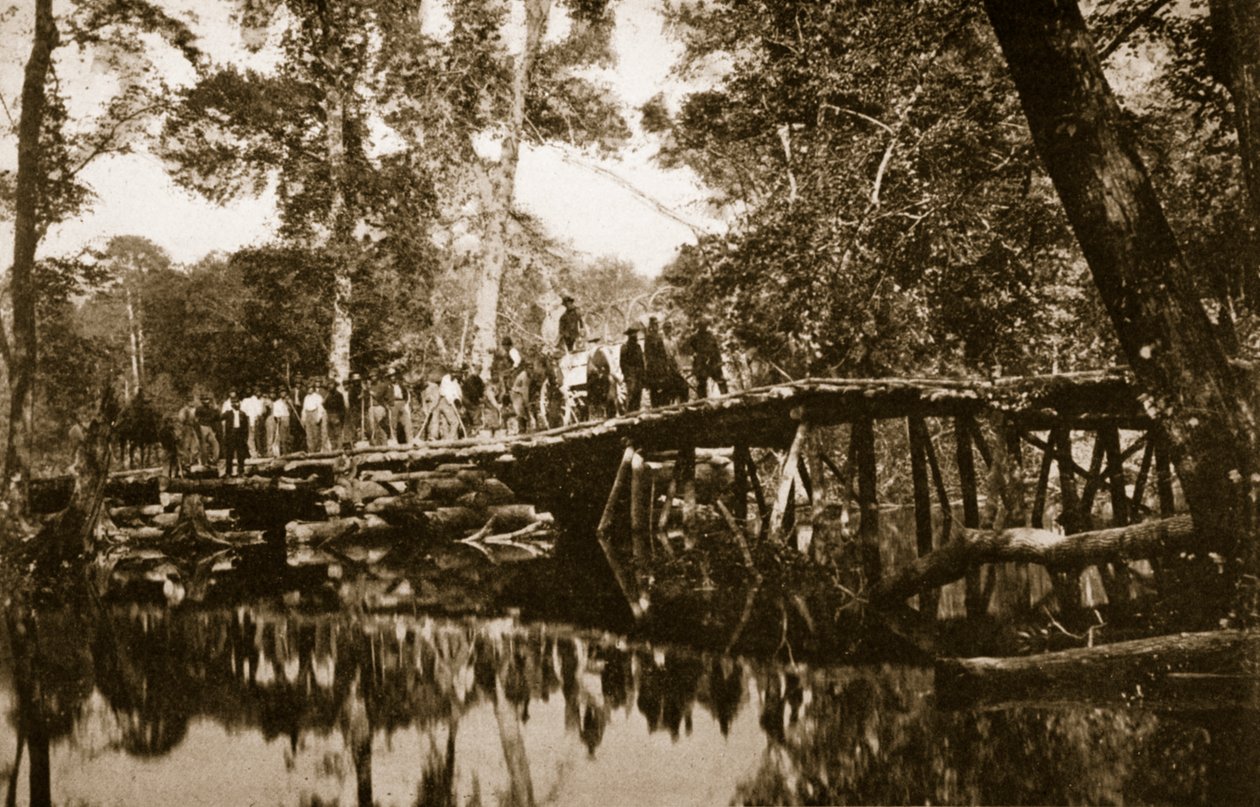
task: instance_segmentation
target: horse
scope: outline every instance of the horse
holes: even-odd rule
[[[146,467],[153,458],[152,451],[157,448],[163,451],[166,461],[168,475],[177,476],[181,473],[178,454],[179,432],[173,417],[162,417],[141,390],[126,406],[120,414],[116,431],[121,461],[126,468],[135,468],[138,455],[141,467]]]

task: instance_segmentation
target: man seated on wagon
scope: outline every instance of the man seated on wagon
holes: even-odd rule
[[[575,348],[584,345],[584,322],[581,314],[576,305],[573,297],[566,294],[561,298],[565,308],[559,322],[559,328],[560,342],[566,352],[572,352]]]

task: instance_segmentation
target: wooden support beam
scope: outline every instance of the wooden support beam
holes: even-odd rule
[[[747,501],[749,484],[745,456],[747,452],[746,448],[741,452],[740,447],[736,446],[733,452],[733,514],[740,524],[746,524],[748,513]]]
[[[1168,442],[1166,436],[1160,434],[1156,439],[1155,461],[1156,467],[1156,481],[1161,517],[1167,518],[1172,516],[1175,512],[1175,500],[1173,484],[1173,472]]]
[[[1107,426],[1100,429],[1099,438],[1103,445],[1106,458],[1106,476],[1112,511],[1111,526],[1120,527],[1130,523],[1129,504],[1124,468],[1124,456],[1122,452],[1118,427]],[[1114,604],[1130,599],[1131,575],[1127,566],[1122,562],[1112,562],[1099,567],[1108,598]]]
[[[740,448],[746,473],[756,501],[759,524],[758,539],[764,538],[767,533],[770,515],[764,492],[755,463],[752,457],[750,449],[745,445],[741,445]]]
[[[649,538],[650,525],[650,503],[649,482],[647,478],[648,470],[641,453],[635,452],[631,464],[630,501],[631,542],[634,559],[640,566],[648,561],[651,546]]]
[[[1099,437],[1102,442],[1107,462],[1106,475],[1112,508],[1113,526],[1123,526],[1129,522],[1127,487],[1124,472],[1124,458],[1121,452],[1119,430],[1114,427],[1105,427],[1099,431]]]
[[[677,492],[677,479],[676,472],[671,478],[664,496],[664,502],[659,515],[656,525],[657,532],[663,534],[667,531],[669,519],[671,515],[673,502]]]
[[[974,529],[979,527],[980,517],[977,479],[973,453],[972,418],[959,416],[955,421],[955,437],[956,459],[962,499],[964,527]],[[974,618],[983,615],[987,606],[983,596],[985,567],[979,566],[966,572],[965,593],[965,606],[968,617]]]
[[[786,539],[787,523],[789,505],[794,506],[795,486],[799,473],[798,468],[801,451],[809,431],[809,423],[802,419],[798,425],[792,442],[781,466],[780,480],[771,513],[770,526],[770,534],[774,541],[782,541]]]
[[[879,579],[881,570],[877,476],[873,420],[868,417],[863,417],[851,423],[850,454],[857,471],[860,514],[858,534],[860,550],[862,554],[862,565],[869,583]]]
[[[980,454],[983,461],[987,467],[992,465],[993,460],[993,456],[986,439],[977,421],[970,414],[959,418],[967,423],[969,432],[976,448]]]
[[[1044,525],[1044,514],[1048,491],[1049,481],[1053,458],[1053,452],[1047,448],[1043,450],[1035,491],[1031,515],[1031,526],[1041,529]]]
[[[919,557],[927,556],[933,549],[933,535],[931,509],[931,492],[929,486],[926,454],[930,440],[925,423],[921,417],[907,417],[907,429],[910,451],[917,552]],[[920,612],[933,619],[937,613],[939,604],[939,594],[935,589],[922,592],[920,599]]]
[[[692,545],[697,507],[695,476],[696,476],[696,455],[694,445],[679,447],[676,465],[676,476],[682,496],[683,506],[682,512],[683,516],[684,540],[689,548]]]
[[[633,446],[627,446],[617,472],[596,533],[596,537],[615,580],[635,620],[640,621],[646,613],[644,605],[636,587],[632,589],[609,538],[609,535],[621,493],[625,487],[631,474],[631,467],[637,452]]]
[[[946,543],[952,538],[954,519],[951,501],[944,480],[940,464],[937,457],[936,451],[925,421],[924,426],[924,432],[927,438],[924,445],[927,462],[942,514],[942,529],[940,543]]]
[[[1082,531],[1086,522],[1081,519],[1074,472],[1078,467],[1072,457],[1071,429],[1066,427],[1060,427],[1051,432],[1050,439],[1059,472],[1060,496],[1060,523],[1068,534]],[[1063,611],[1074,610],[1080,605],[1080,567],[1052,572],[1052,579],[1060,607]]]
[[[1094,499],[1104,479],[1102,471],[1105,454],[1105,446],[1100,434],[1096,433],[1089,471],[1079,505],[1079,516],[1086,527],[1092,525],[1092,509]]]
[[[1129,511],[1132,519],[1138,519],[1145,506],[1143,501],[1146,487],[1152,466],[1155,450],[1155,442],[1148,433],[1144,442],[1144,448],[1139,471],[1135,479],[1134,486],[1129,505]]]

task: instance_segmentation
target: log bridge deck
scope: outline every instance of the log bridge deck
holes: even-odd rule
[[[837,482],[858,506],[858,538],[874,546],[878,566],[880,491],[876,441],[908,453],[919,555],[948,540],[949,516],[943,532],[933,526],[933,508],[947,513],[960,503],[963,527],[980,524],[976,454],[987,465],[997,450],[1038,471],[1026,522],[1038,528],[1045,518],[1052,470],[1058,473],[1058,518],[1069,533],[1093,527],[1093,503],[1101,491],[1110,497],[1112,523],[1125,525],[1147,513],[1170,515],[1173,507],[1172,473],[1165,443],[1126,378],[1118,372],[1084,373],[985,380],[932,378],[807,379],[635,412],[601,421],[500,438],[485,437],[401,447],[368,447],[248,461],[245,480],[164,480],[153,470],[114,473],[106,492],[118,505],[163,504],[169,521],[173,493],[252,488],[260,495],[298,488],[318,490],[320,509],[327,519],[400,517],[413,527],[419,511],[431,522],[456,527],[456,537],[487,529],[491,508],[527,505],[552,514],[565,530],[579,537],[594,534],[627,593],[636,587],[619,571],[617,558],[671,551],[670,526],[692,526],[698,502],[708,502],[743,542],[769,536],[788,541],[813,517],[815,490]],[[1073,455],[1083,433],[1093,433],[1093,452],[1087,466]],[[968,585],[968,611],[982,608],[983,580]],[[321,534],[320,528],[289,524],[289,539]],[[697,477],[707,477],[709,490],[697,495]],[[904,420],[890,439],[888,424]],[[948,469],[937,455],[953,453]],[[521,512],[508,519],[519,528]],[[1132,442],[1122,447],[1122,429]]]

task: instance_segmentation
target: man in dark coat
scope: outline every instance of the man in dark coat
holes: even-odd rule
[[[245,459],[248,454],[249,416],[241,410],[241,401],[237,393],[233,392],[230,397],[230,408],[222,414],[222,430],[224,438],[225,473],[232,477],[232,467],[234,456],[237,460],[239,472],[243,476]]]
[[[645,384],[650,392],[652,406],[659,406],[679,401],[675,379],[678,374],[678,369],[666,345],[657,317],[651,317],[643,344],[645,371]]]
[[[637,325],[632,325],[625,331],[627,339],[620,349],[620,370],[627,390],[626,411],[634,411],[640,408],[646,368],[644,361],[644,354],[637,340],[637,336],[639,329]]]
[[[696,331],[688,341],[688,346],[693,356],[693,370],[696,380],[698,397],[705,398],[708,394],[708,383],[710,379],[715,381],[723,395],[729,391],[722,370],[722,358],[719,345],[715,337],[708,329],[707,323],[702,319],[697,324]]]
[[[559,331],[561,343],[567,352],[571,352],[579,344],[583,334],[584,326],[583,319],[571,296],[565,295],[562,299],[565,309],[559,321]]]

